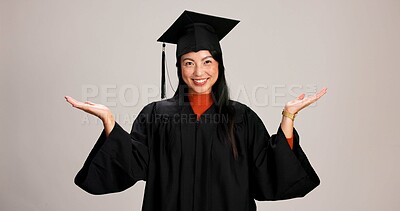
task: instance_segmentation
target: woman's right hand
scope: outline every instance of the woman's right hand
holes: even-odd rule
[[[105,129],[106,135],[107,137],[109,135],[115,124],[115,120],[113,115],[109,108],[101,104],[97,104],[89,101],[83,102],[78,101],[73,98],[69,96],[65,96],[66,101],[72,105],[72,106],[85,112],[93,115],[101,119],[103,123]]]

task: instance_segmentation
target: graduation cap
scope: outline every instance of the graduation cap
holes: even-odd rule
[[[223,39],[240,21],[203,14],[185,10],[178,18],[157,41],[159,42],[163,42],[162,63],[161,94],[161,98],[165,98],[165,43],[177,44],[176,55],[177,59],[184,54],[191,52],[196,52],[200,50],[207,50],[222,53],[221,47],[219,41]]]

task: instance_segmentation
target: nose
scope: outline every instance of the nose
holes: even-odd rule
[[[203,69],[203,68],[198,65],[196,65],[194,69],[194,71],[193,75],[197,77],[202,76],[204,72]]]

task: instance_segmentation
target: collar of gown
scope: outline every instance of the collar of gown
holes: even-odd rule
[[[193,111],[197,116],[198,121],[199,120],[201,115],[209,108],[213,105],[214,102],[211,93],[207,94],[192,94],[188,95],[189,101]]]

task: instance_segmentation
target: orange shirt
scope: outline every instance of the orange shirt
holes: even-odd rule
[[[291,149],[293,149],[293,135],[291,138],[287,138],[288,143]]]
[[[197,116],[197,120],[199,120],[201,115],[209,108],[210,108],[213,103],[214,103],[211,93],[209,94],[194,94],[188,95],[189,99],[192,109]]]
[[[197,120],[199,120],[201,115],[209,108],[210,108],[213,103],[214,103],[211,93],[207,94],[193,94],[188,96],[192,109],[197,116]],[[293,149],[293,137],[289,138],[287,138],[288,143],[291,149]]]

